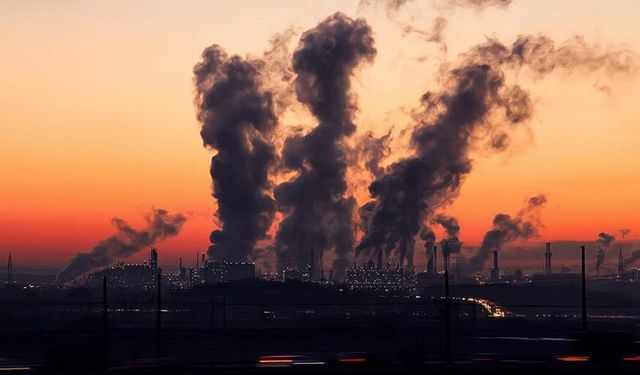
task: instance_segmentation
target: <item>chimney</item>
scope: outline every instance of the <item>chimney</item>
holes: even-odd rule
[[[7,284],[13,284],[13,275],[12,260],[12,256],[10,252],[8,257],[7,272]]]
[[[433,249],[433,267],[432,271],[434,275],[435,274],[437,273],[437,246],[434,246]]]
[[[493,256],[493,267],[491,271],[491,277],[492,281],[498,281],[499,279],[499,270],[498,251],[494,249]]]
[[[544,273],[549,276],[552,272],[551,267],[551,255],[552,257],[551,248],[551,243],[546,243],[545,260],[545,266]]]
[[[618,264],[618,278],[621,279],[622,279],[624,272],[624,263],[622,251],[622,249],[621,247],[619,251]]]

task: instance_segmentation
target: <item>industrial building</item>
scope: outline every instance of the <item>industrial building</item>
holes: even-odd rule
[[[377,267],[375,263],[371,261],[363,265],[359,266],[355,264],[346,271],[345,283],[352,289],[357,290],[386,291],[386,292],[415,290],[416,285],[416,275],[412,272],[405,272],[402,267],[391,268],[388,264],[384,267]]]

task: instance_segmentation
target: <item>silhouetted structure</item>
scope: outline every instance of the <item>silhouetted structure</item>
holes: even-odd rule
[[[544,273],[549,276],[552,272],[551,259],[552,255],[551,250],[551,243],[546,243],[545,260],[545,266]]]
[[[624,260],[622,252],[622,248],[619,249],[618,264],[618,278],[623,278],[624,276]]]
[[[494,281],[498,281],[500,277],[499,268],[498,251],[494,249],[493,254],[493,267],[491,271],[491,280]]]
[[[7,284],[13,284],[14,282],[13,275],[12,256],[10,252],[8,257],[7,272]]]

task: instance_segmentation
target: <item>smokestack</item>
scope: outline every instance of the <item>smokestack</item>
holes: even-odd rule
[[[155,248],[150,248],[149,251],[149,264],[151,268],[156,269],[158,268],[158,256],[157,249]]]
[[[621,279],[623,278],[624,272],[624,261],[622,252],[622,248],[619,249],[618,266],[618,278]]]
[[[14,280],[13,279],[13,273],[12,260],[12,256],[10,252],[8,257],[7,272],[7,284],[13,284]]]
[[[551,259],[552,255],[551,250],[551,243],[546,243],[545,262],[545,266],[544,273],[549,276],[552,272]]]
[[[437,274],[437,246],[433,246],[433,269],[432,271],[434,275]]]
[[[494,281],[498,281],[499,279],[499,266],[498,251],[494,249],[493,254],[493,267],[491,271],[491,280]]]

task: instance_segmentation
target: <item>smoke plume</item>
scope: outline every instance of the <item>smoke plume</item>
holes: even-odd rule
[[[437,17],[433,20],[433,24],[430,30],[425,30],[409,24],[403,26],[403,36],[410,34],[415,34],[419,36],[428,42],[439,43],[444,43],[443,33],[448,23],[446,19],[442,17]]]
[[[529,199],[527,207],[520,211],[515,217],[502,213],[497,214],[494,218],[492,227],[484,236],[481,245],[476,254],[469,258],[467,266],[470,273],[474,273],[482,271],[492,251],[501,249],[505,244],[520,239],[528,239],[537,235],[540,224],[538,214],[540,209],[547,201],[545,195],[539,195]]]
[[[306,106],[320,123],[306,135],[297,134],[284,141],[283,162],[287,170],[298,172],[297,176],[275,188],[275,196],[279,206],[285,215],[276,237],[276,244],[280,264],[296,263],[301,267],[311,263],[317,264],[317,259],[324,251],[334,249],[336,256],[333,266],[337,269],[345,268],[348,262],[347,257],[353,245],[354,233],[352,218],[355,202],[354,198],[345,196],[347,185],[345,180],[348,151],[344,140],[355,132],[356,127],[352,120],[357,106],[350,92],[350,78],[360,63],[372,61],[376,53],[371,29],[364,19],[354,20],[340,13],[336,13],[302,35],[299,46],[293,56],[293,69],[297,75],[294,82],[298,100]],[[310,259],[311,253],[315,259]]]
[[[132,228],[125,220],[114,217],[111,221],[117,232],[116,234],[99,242],[90,252],[77,254],[62,270],[57,276],[55,282],[57,284],[63,284],[71,282],[95,270],[109,266],[119,259],[124,259],[149,246],[160,240],[177,235],[187,218],[180,214],[170,214],[166,211],[161,209],[154,209],[145,216],[146,228],[139,230]]]
[[[462,247],[462,243],[459,239],[460,225],[455,217],[448,216],[440,214],[435,216],[433,220],[436,223],[442,226],[445,230],[446,234],[446,238],[440,241],[440,248],[442,249],[443,255],[446,259],[451,254],[458,254]]]
[[[205,146],[215,149],[218,153],[212,158],[210,172],[213,182],[213,196],[217,199],[218,207],[217,215],[222,227],[210,234],[211,245],[208,252],[211,259],[233,261],[247,261],[258,240],[265,238],[275,213],[275,205],[270,195],[269,171],[277,159],[272,140],[273,131],[277,124],[271,93],[262,89],[260,79],[264,63],[259,60],[242,58],[238,56],[228,56],[220,46],[212,45],[204,50],[201,61],[194,67],[194,80],[196,91],[195,101],[198,111],[197,116],[202,125],[200,134]]]
[[[614,236],[604,232],[600,232],[596,241],[596,245],[598,249],[596,256],[596,272],[599,274],[600,269],[605,259],[606,253],[610,246],[615,240]]]
[[[581,70],[592,71],[601,69],[611,73],[632,71],[634,64],[632,59],[621,58],[628,55],[625,50],[607,49],[589,46],[580,39],[573,39],[557,48],[549,38],[541,36],[520,36],[510,47],[492,39],[473,47],[459,58],[458,62],[451,65],[442,80],[443,86],[439,92],[427,91],[421,98],[422,108],[414,113],[419,123],[413,128],[411,140],[414,156],[399,161],[387,167],[384,175],[375,179],[368,188],[376,204],[369,231],[365,233],[356,250],[382,246],[397,252],[400,259],[404,259],[411,241],[418,233],[423,222],[430,219],[437,208],[450,204],[457,196],[464,179],[473,167],[469,153],[475,144],[485,143],[489,150],[501,151],[507,149],[510,143],[510,134],[515,128],[523,126],[533,115],[533,105],[528,92],[518,85],[508,85],[505,81],[505,71],[517,71],[526,67],[539,78],[556,70],[565,71]]]
[[[389,145],[391,138],[391,133],[393,129],[390,129],[387,133],[379,137],[377,137],[370,131],[365,134],[360,140],[358,146],[358,153],[360,158],[364,160],[365,168],[376,178],[384,174],[384,170],[380,165],[381,161],[390,154],[391,151]]]
[[[456,7],[463,8],[472,8],[479,11],[483,10],[488,7],[506,8],[511,4],[513,0],[437,0],[433,2],[437,8],[451,9]],[[407,4],[416,1],[414,0],[361,0],[359,4],[360,9],[381,4],[384,6],[388,14],[392,14],[402,8]]]

